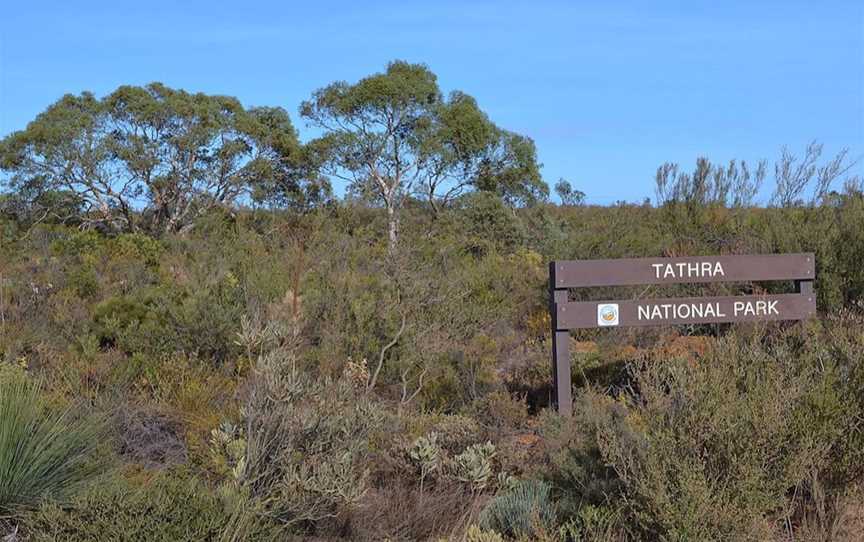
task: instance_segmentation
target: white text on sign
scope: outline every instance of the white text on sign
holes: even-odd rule
[[[637,307],[637,317],[639,321],[666,320],[678,320],[712,318],[726,318],[729,305],[725,310],[719,302],[710,302],[706,303],[670,303],[654,304],[646,303]],[[736,301],[731,304],[732,316],[766,316],[779,315],[778,300],[763,301],[757,300],[755,301]]]
[[[703,278],[724,277],[725,273],[720,262],[707,262],[696,262],[688,263],[684,262],[674,263],[660,263],[652,264],[657,279]]]

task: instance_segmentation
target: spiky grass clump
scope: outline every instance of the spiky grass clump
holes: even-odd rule
[[[479,517],[480,526],[485,530],[494,531],[518,539],[540,539],[544,535],[554,530],[556,523],[556,508],[551,499],[551,486],[546,482],[539,480],[524,480],[519,482],[512,488],[498,495],[488,504]]]
[[[91,417],[77,416],[69,409],[64,410],[48,408],[42,400],[41,386],[20,374],[7,375],[0,379],[0,516],[12,514],[22,509],[34,507],[43,499],[65,500],[79,486],[99,473],[105,466],[105,461],[96,453],[105,436],[104,423]]]

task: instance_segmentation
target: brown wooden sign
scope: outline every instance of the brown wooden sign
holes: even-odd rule
[[[556,305],[558,328],[567,330],[583,328],[626,326],[654,326],[661,325],[783,320],[798,320],[807,318],[816,312],[814,295],[803,296],[799,294],[782,294],[780,295],[655,299],[626,301],[570,302]]]
[[[606,260],[556,261],[555,266],[555,288],[611,286],[653,284],[731,282],[767,281],[796,279],[813,281],[815,270],[813,254],[780,254],[776,255],[755,255],[669,258],[651,258]]]
[[[571,411],[569,330],[583,328],[645,326],[788,320],[803,320],[815,314],[816,307],[813,283],[815,276],[815,256],[811,253],[798,254],[684,257],[680,258],[650,258],[611,260],[556,261],[550,263],[550,290],[553,339],[553,379],[559,411],[567,416]],[[575,302],[569,302],[569,288],[651,284],[769,281],[794,279],[799,293],[790,294]]]

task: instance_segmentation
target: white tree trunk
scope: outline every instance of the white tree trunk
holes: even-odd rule
[[[396,202],[392,199],[388,199],[386,203],[388,218],[388,249],[391,254],[396,250],[396,246],[398,241],[398,217],[396,211],[395,204]]]

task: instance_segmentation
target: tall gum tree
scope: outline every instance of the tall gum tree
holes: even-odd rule
[[[312,98],[301,105],[300,113],[311,125],[322,130],[324,135],[308,144],[328,174],[348,182],[350,190],[373,194],[388,213],[388,246],[392,254],[397,245],[399,234],[399,212],[408,196],[419,195],[435,210],[467,189],[493,190],[512,203],[530,202],[549,193],[540,176],[534,145],[531,139],[497,128],[469,95],[455,91],[445,100],[438,86],[436,76],[424,65],[395,61],[389,64],[385,72],[371,75],[354,84],[336,82],[314,92]]]
[[[318,183],[305,182],[304,153],[287,113],[281,108],[245,108],[233,97],[186,93],[155,82],[144,87],[123,86],[101,100],[88,93],[64,96],[23,129],[0,141],[0,166],[8,175],[4,183],[18,194],[36,200],[46,192],[69,192],[79,195],[83,209],[82,222],[120,231],[146,230],[158,234],[186,229],[201,214],[216,207],[232,207],[243,196],[258,197],[280,194],[284,198],[313,200],[324,192]]]

